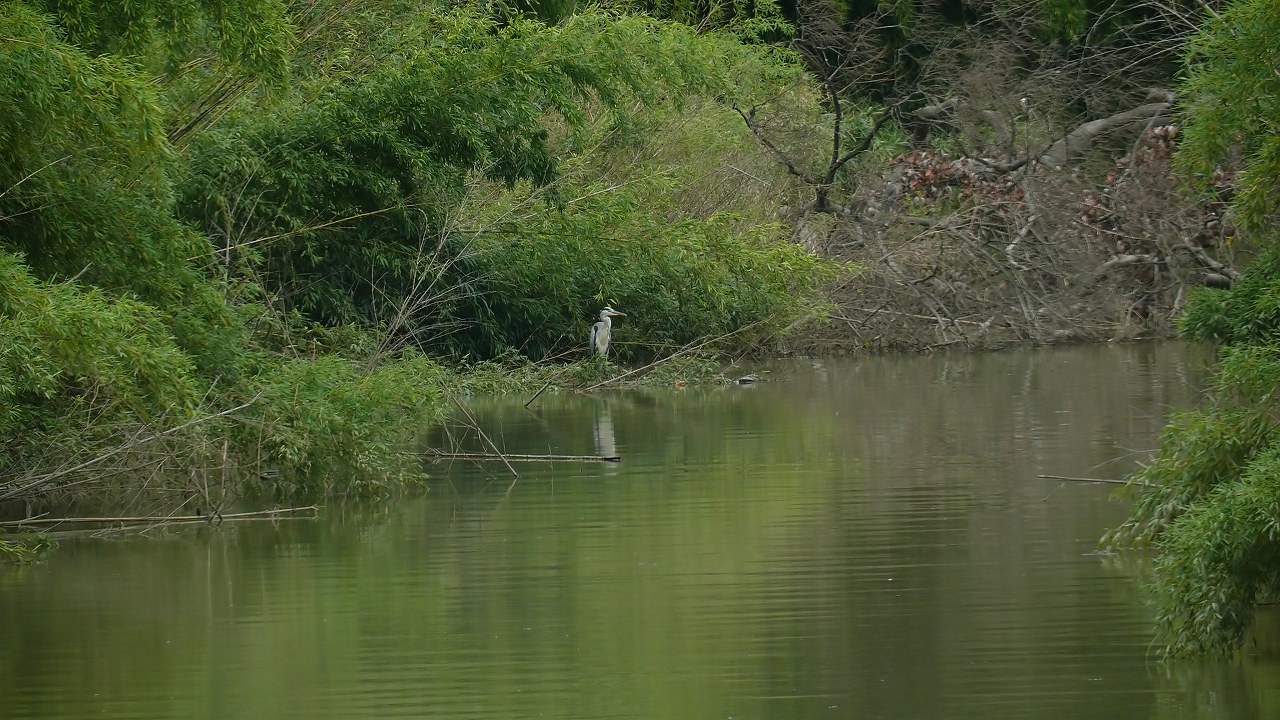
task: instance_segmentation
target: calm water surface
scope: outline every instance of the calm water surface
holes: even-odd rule
[[[0,718],[584,718],[800,720],[814,718],[1127,718],[1249,719],[1280,716],[1280,666],[1261,659],[1164,665],[1150,657],[1150,613],[1142,603],[1135,560],[1098,555],[1095,540],[1126,513],[1109,486],[1044,480],[1040,474],[1118,478],[1151,449],[1166,414],[1194,404],[1205,353],[1169,345],[777,364],[756,386],[538,398],[530,413],[517,401],[476,400],[477,422],[509,453],[620,453],[623,464],[525,464],[515,485],[501,465],[440,464],[428,495],[370,507],[329,507],[319,521],[244,524],[144,539],[71,541],[42,566],[0,571]],[[479,449],[475,432],[453,427],[447,440]]]

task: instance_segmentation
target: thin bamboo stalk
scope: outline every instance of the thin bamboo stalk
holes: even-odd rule
[[[54,525],[67,523],[88,524],[137,523],[151,522],[155,523],[213,521],[218,522],[229,520],[256,519],[308,512],[312,513],[312,517],[318,514],[318,505],[235,513],[219,513],[212,515],[155,516],[86,517],[50,518],[34,518],[0,522],[0,527],[16,527],[40,525]]]
[[[1094,483],[1100,483],[1124,485],[1129,481],[1121,480],[1082,477],[1077,477],[1041,474],[1037,477],[1045,479]]]
[[[556,461],[589,462],[597,461],[604,462],[621,462],[621,456],[573,455],[500,454],[476,452],[448,452],[432,449],[423,453],[439,459],[472,459],[483,460],[487,459],[517,461]]]

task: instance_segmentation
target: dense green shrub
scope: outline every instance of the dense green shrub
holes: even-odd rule
[[[141,59],[153,56],[159,62],[176,63],[210,49],[225,63],[264,75],[282,75],[286,70],[290,47],[294,40],[286,0],[136,0],[120,3],[96,2],[77,2],[73,0],[28,0],[27,4],[46,13],[60,28],[70,42],[94,55],[115,55]]]
[[[171,163],[161,118],[160,98],[154,86],[128,63],[112,56],[91,56],[60,39],[57,27],[19,2],[0,5],[0,34],[5,38],[0,57],[0,181],[0,248],[18,252],[34,274],[43,279],[72,278],[116,295],[130,295],[164,311],[157,318],[211,376],[233,369],[238,333],[220,288],[201,273],[200,265],[211,258],[207,242],[175,219],[169,173]]]
[[[242,414],[244,420],[231,426],[237,449],[248,455],[241,462],[267,473],[268,480],[257,489],[279,496],[342,494],[366,495],[391,489],[424,476],[415,441],[428,425],[441,419],[448,409],[444,370],[424,357],[409,355],[370,369],[342,357],[326,355],[310,359],[289,361],[265,370],[245,388],[252,392],[253,404]]]
[[[79,413],[95,415],[103,424],[129,419],[155,425],[188,419],[199,399],[201,384],[195,378],[195,365],[165,331],[162,313],[135,300],[113,298],[97,290],[85,290],[71,283],[47,283],[34,278],[18,256],[0,251],[0,442],[10,449],[23,438],[30,443],[38,432]]]
[[[1232,214],[1248,233],[1268,232],[1276,215],[1276,193],[1280,178],[1280,128],[1274,120],[1280,116],[1280,78],[1275,69],[1280,66],[1280,4],[1270,0],[1234,0],[1220,13],[1209,15],[1189,48],[1186,80],[1180,94],[1187,99],[1184,126],[1175,158],[1187,175],[1207,192],[1212,187],[1224,162],[1238,158],[1241,166],[1231,201]]]
[[[114,449],[127,447],[141,439],[152,440],[160,430],[191,422],[209,385],[198,375],[194,360],[168,335],[165,314],[143,303],[70,282],[50,283],[34,278],[19,256],[0,250],[0,499],[62,497],[71,488],[92,493],[103,488],[112,469],[124,467]],[[82,475],[71,471],[86,462]],[[129,479],[135,484],[139,479],[136,469]],[[103,464],[94,466],[93,458],[100,458]]]
[[[695,341],[743,331],[734,343],[743,346],[777,335],[820,305],[818,287],[835,273],[835,267],[789,242],[781,228],[770,224],[742,230],[730,214],[671,223],[658,208],[638,207],[632,191],[593,194],[589,187],[583,194],[589,197],[567,211],[546,213],[521,225],[518,236],[492,236],[477,240],[476,254],[495,290],[480,300],[501,332],[488,340],[501,346],[514,347],[536,358],[585,348],[586,331],[601,306],[611,304],[629,315],[617,325],[613,347],[622,359],[646,359]]]

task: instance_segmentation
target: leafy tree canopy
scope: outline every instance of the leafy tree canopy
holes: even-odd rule
[[[1236,180],[1236,194],[1231,204],[1238,220],[1247,231],[1261,232],[1274,217],[1280,181],[1280,76],[1276,70],[1280,65],[1280,4],[1270,0],[1238,0],[1220,14],[1210,14],[1189,49],[1187,79],[1181,93],[1188,99],[1185,110],[1186,123],[1177,158],[1185,170],[1207,187],[1219,165],[1238,155],[1243,167]]]
[[[126,2],[86,2],[82,0],[30,0],[30,6],[47,14],[63,32],[67,41],[93,55],[110,54],[133,57],[156,57],[173,64],[211,48],[229,66],[240,67],[260,75],[278,77],[285,74],[294,35],[286,0],[130,0]]]
[[[388,44],[378,49],[382,62],[348,82],[323,82],[308,99],[270,113],[240,117],[204,134],[190,145],[190,171],[181,187],[180,212],[217,240],[227,257],[237,258],[262,271],[264,283],[307,316],[322,323],[390,324],[404,312],[406,299],[428,287],[457,289],[450,297],[415,308],[405,330],[412,334],[474,322],[480,314],[457,305],[459,299],[486,294],[483,274],[466,249],[471,239],[445,234],[446,222],[478,177],[512,185],[549,186],[554,201],[557,161],[551,134],[581,127],[586,107],[676,104],[695,92],[731,99],[795,73],[795,66],[777,62],[768,48],[743,46],[730,36],[697,34],[680,24],[594,12],[576,15],[553,27],[521,17],[503,22],[473,11],[426,11],[405,20]],[[477,346],[457,349],[487,354]]]
[[[60,30],[41,14],[20,3],[4,3],[0,10],[0,102],[7,109],[0,117],[0,247],[20,253],[35,274],[42,279],[71,278],[117,293],[128,293],[167,310],[174,334],[210,368],[221,362],[222,349],[234,346],[232,320],[220,291],[199,271],[199,263],[210,256],[207,243],[173,216],[173,193],[169,178],[172,160],[163,130],[161,100],[155,86],[134,67],[112,55],[92,56],[62,39]]]

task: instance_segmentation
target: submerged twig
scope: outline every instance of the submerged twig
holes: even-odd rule
[[[505,455],[497,447],[489,437],[479,426],[475,419],[462,403],[455,396],[453,399],[458,408],[467,416],[472,426],[489,447],[490,447],[499,459],[501,459],[513,476],[515,480],[519,480],[519,474],[507,460]]]
[[[500,459],[504,461],[544,461],[548,462],[557,461],[588,462],[596,461],[605,462],[620,462],[622,457],[614,455],[605,456],[597,455],[565,455],[501,454],[470,452],[448,452],[430,449],[423,453],[439,459]]]
[[[1081,477],[1062,476],[1056,475],[1041,474],[1036,477],[1044,479],[1082,482],[1114,484],[1122,485],[1129,484],[1128,481],[1121,480]]]
[[[527,409],[531,403],[533,403],[551,384],[553,380],[548,380],[523,406]]]

